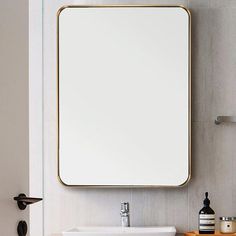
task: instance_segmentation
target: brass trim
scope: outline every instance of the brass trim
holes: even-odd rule
[[[60,183],[67,187],[91,188],[171,188],[182,187],[186,186],[189,182],[191,178],[191,163],[192,159],[191,136],[192,131],[191,122],[192,99],[191,86],[192,86],[191,79],[191,14],[189,10],[185,7],[181,5],[157,5],[153,4],[145,5],[140,4],[136,5],[127,5],[114,4],[110,5],[65,5],[60,8],[57,12],[57,165],[58,163],[57,170],[57,176]],[[62,11],[67,8],[110,8],[117,7],[160,7],[167,8],[165,7],[176,8],[181,8],[187,12],[188,16],[188,50],[189,48],[188,55],[188,95],[188,152],[188,176],[186,180],[182,184],[178,185],[166,185],[168,186],[162,185],[69,185],[64,182],[60,176],[60,167],[59,148],[60,150],[59,144],[60,139],[59,135],[60,131],[59,118],[59,18]]]

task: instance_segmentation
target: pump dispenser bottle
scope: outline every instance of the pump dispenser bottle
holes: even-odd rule
[[[204,206],[199,212],[199,234],[214,234],[215,230],[215,213],[213,209],[211,208],[210,207],[210,201],[208,198],[208,192],[205,193],[205,198],[203,202]]]

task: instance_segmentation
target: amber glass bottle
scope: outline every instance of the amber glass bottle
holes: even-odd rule
[[[215,232],[215,214],[214,210],[210,207],[210,201],[208,198],[208,192],[205,193],[205,198],[203,202],[204,206],[199,212],[199,234],[214,234]]]

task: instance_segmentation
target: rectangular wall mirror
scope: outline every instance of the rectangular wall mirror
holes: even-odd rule
[[[65,185],[88,186],[148,187],[165,186],[181,186],[189,180],[190,174],[191,134],[190,57],[190,14],[184,7],[176,6],[68,6],[59,10],[58,15],[58,160],[58,173],[61,180]]]

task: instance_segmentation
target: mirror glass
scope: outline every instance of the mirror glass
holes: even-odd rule
[[[130,6],[86,6],[74,7],[62,8],[58,14],[58,105],[59,148],[58,152],[59,176],[62,182],[67,185],[94,186],[181,186],[189,179],[190,165],[190,38],[190,16],[187,10],[182,7]]]

